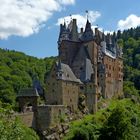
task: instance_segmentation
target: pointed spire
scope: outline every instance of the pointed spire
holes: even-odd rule
[[[66,30],[66,23],[64,18],[64,27]]]
[[[59,57],[58,64],[58,70],[61,70],[62,69],[61,64],[61,59]]]
[[[94,40],[93,39],[93,31],[91,27],[91,24],[87,18],[87,20],[85,30],[81,38],[81,40],[86,41]]]
[[[87,19],[87,21],[89,17],[89,13],[88,10],[84,11],[86,12]]]
[[[88,10],[86,10],[87,18],[86,27],[85,28],[85,32],[87,30],[91,30],[91,23],[89,21],[89,14]]]
[[[87,18],[87,20],[85,30],[85,32],[93,30],[91,28],[91,24]]]

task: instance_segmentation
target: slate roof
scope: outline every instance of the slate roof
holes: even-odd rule
[[[89,53],[87,49],[87,46],[81,46],[74,57],[73,58],[72,62],[73,64],[75,60],[80,59],[81,59],[81,60],[86,58],[90,59],[90,57]]]
[[[36,88],[23,88],[25,89],[21,89],[18,94],[17,97],[32,97],[39,96],[38,92]]]
[[[92,65],[92,63],[90,59],[91,59],[88,51],[87,46],[81,46],[76,56],[73,60],[73,65],[77,59],[80,60],[81,64],[81,68],[79,69],[82,69],[80,73],[80,77],[79,77],[82,82],[86,82],[91,80],[91,76],[94,72]]]
[[[83,71],[81,72],[81,76],[80,77],[81,81],[86,82],[91,80],[91,77],[94,72],[92,64],[90,59],[86,58],[85,57],[85,62]]]
[[[57,70],[57,72],[61,72],[62,73],[61,77],[58,78],[65,81],[70,81],[74,82],[81,83],[80,79],[77,79],[76,77],[69,66],[66,64],[60,62],[56,62]]]

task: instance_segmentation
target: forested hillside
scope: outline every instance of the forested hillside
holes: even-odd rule
[[[117,36],[119,45],[123,48],[123,52],[124,66],[124,88],[127,93],[129,92],[129,93],[133,94],[138,92],[139,89],[140,91],[140,27],[136,27],[138,28],[132,29],[133,28],[123,31],[122,33],[119,31],[118,30]]]
[[[19,52],[0,49],[0,101],[4,103],[9,103],[14,106],[13,107],[17,106],[15,104],[16,93],[17,94],[21,88],[31,87],[32,86],[33,78],[35,77],[40,81],[42,86],[44,86],[45,78],[44,78],[47,73],[50,69],[55,58],[49,58],[39,59],[34,57],[28,56],[23,53]]]
[[[45,76],[50,69],[55,58],[51,57],[51,58],[38,59],[38,58],[26,55],[23,53],[19,52],[0,49],[0,101],[4,102],[5,103],[9,103],[15,106],[15,98],[20,89],[26,87],[31,87],[32,85],[33,79],[35,75],[39,80],[40,81],[42,86],[44,86],[45,78]],[[119,30],[117,33],[118,44],[123,48],[124,70],[124,91],[131,94],[138,93],[138,90],[140,90],[140,57],[140,27],[136,27],[138,28],[132,29],[133,28],[123,31],[122,34]]]
[[[0,49],[0,139],[3,140],[7,140],[7,139],[11,140],[15,139],[16,140],[20,139],[21,140],[26,140],[24,139],[33,140],[39,140],[39,138],[36,133],[36,132],[26,126],[23,125],[21,121],[16,118],[13,118],[12,116],[13,108],[15,111],[17,106],[16,103],[16,96],[20,89],[23,88],[31,87],[33,82],[34,77],[36,77],[40,82],[42,86],[43,87],[44,87],[45,77],[46,75],[49,71],[55,58],[49,58],[39,59],[34,57],[28,56],[23,53],[19,52]]]

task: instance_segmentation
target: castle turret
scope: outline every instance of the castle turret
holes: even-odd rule
[[[69,36],[70,32],[69,31],[66,27],[65,21],[63,26],[63,24],[60,24],[60,32],[58,42],[58,44],[59,46],[63,39],[64,40],[69,40]]]
[[[76,19],[73,19],[71,25],[72,23],[71,31],[71,35],[70,39],[73,41],[78,41],[78,34],[77,23]]]
[[[91,24],[87,18],[87,22],[86,25],[85,30],[81,38],[82,41],[89,41],[93,40],[93,32],[91,26]]]
[[[63,73],[61,62],[60,58],[59,61],[55,64],[57,65],[56,68],[57,68],[56,73],[56,79],[62,79]]]

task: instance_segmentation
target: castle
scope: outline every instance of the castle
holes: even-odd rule
[[[96,28],[94,33],[91,27],[91,24],[87,18],[85,29],[81,28],[79,33],[78,30],[77,23],[76,19],[72,19],[70,23],[66,27],[65,23],[60,25],[60,32],[58,42],[58,48],[59,52],[58,61],[54,63],[53,67],[47,77],[46,82],[46,88],[47,90],[45,94],[45,105],[38,105],[37,100],[39,96],[38,91],[38,87],[34,86],[30,89],[25,89],[21,90],[17,98],[22,112],[26,112],[26,102],[30,102],[33,106],[34,118],[34,128],[40,131],[44,131],[50,126],[57,122],[58,123],[57,119],[63,114],[70,113],[74,113],[78,110],[79,106],[79,97],[83,94],[85,98],[85,102],[87,109],[89,113],[95,113],[97,110],[97,104],[101,98],[112,98],[113,96],[117,96],[123,93],[123,69],[122,50],[117,44],[117,38],[114,32],[114,35],[108,34],[106,35],[102,32]],[[35,85],[39,85],[37,82],[35,82]]]
[[[95,27],[95,34],[91,28],[91,24],[88,19],[85,27],[85,31],[82,27],[79,33],[76,21],[77,23],[76,19],[72,19],[67,27],[65,23],[60,25],[60,32],[58,42],[59,57],[59,61],[55,64],[47,80],[48,91],[46,94],[46,104],[61,104],[69,106],[71,110],[77,110],[78,98],[79,94],[82,93],[86,96],[86,104],[88,108],[90,113],[96,112],[97,108],[97,103],[100,98],[110,98],[117,95],[122,93],[123,89],[123,68],[122,53],[122,49],[117,45],[117,41],[115,33],[112,35],[108,34],[106,35],[100,31]]]

